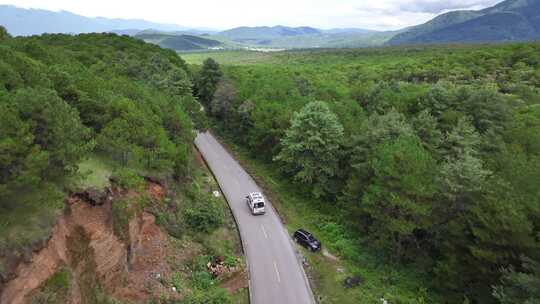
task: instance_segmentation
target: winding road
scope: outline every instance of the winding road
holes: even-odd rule
[[[270,202],[266,200],[267,205],[266,215],[252,216],[245,201],[245,196],[250,192],[261,191],[254,181],[214,137],[209,132],[199,133],[195,140],[195,145],[201,153],[217,180],[223,193],[229,204],[238,225],[248,265],[250,277],[250,298],[252,304],[311,304],[315,303],[309,284],[296,251],[290,237]]]

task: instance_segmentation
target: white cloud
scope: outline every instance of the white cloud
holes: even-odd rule
[[[352,27],[376,29],[396,29],[424,22],[440,13],[453,9],[482,8],[492,5],[503,0],[338,0],[274,0],[270,1],[248,0],[155,0],[151,1],[127,0],[0,0],[0,4],[9,4],[29,8],[40,8],[52,10],[64,10],[91,17],[101,16],[112,18],[135,18],[158,22],[173,23],[186,26],[224,29],[239,26],[275,25],[279,24],[293,26],[305,25],[324,28],[341,27]]]

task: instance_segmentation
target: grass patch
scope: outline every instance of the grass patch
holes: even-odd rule
[[[222,65],[249,65],[259,63],[272,63],[277,61],[273,53],[241,50],[234,50],[230,51],[213,51],[207,52],[185,53],[179,54],[188,64],[201,65],[208,57],[212,58]]]
[[[110,178],[114,169],[117,165],[113,161],[97,155],[93,155],[88,158],[79,164],[79,172],[81,176],[80,179],[76,185],[81,188],[88,188],[90,187],[98,189],[103,189],[111,185],[109,179]]]
[[[249,291],[247,288],[243,288],[232,295],[232,303],[237,304],[249,304]]]
[[[72,276],[71,272],[67,268],[62,268],[55,273],[52,277],[47,280],[40,290],[32,297],[31,304],[45,304],[66,303],[68,299],[71,288]]]
[[[338,207],[330,203],[306,198],[295,185],[281,175],[272,165],[253,158],[249,152],[234,144],[231,139],[222,138],[236,157],[264,190],[286,224],[286,227],[290,233],[299,228],[304,228],[309,230],[317,236],[331,253],[339,257],[337,261],[323,256],[321,253],[311,253],[305,250],[301,249],[309,265],[306,269],[312,283],[314,292],[320,303],[379,303],[382,296],[391,303],[427,303],[438,303],[442,301],[437,294],[426,289],[429,284],[429,278],[424,274],[417,271],[414,266],[392,265],[376,252],[367,247],[361,238],[355,237],[347,222],[346,216],[340,212]],[[363,278],[364,282],[361,286],[348,289],[343,286],[343,280],[350,275],[357,275]]]

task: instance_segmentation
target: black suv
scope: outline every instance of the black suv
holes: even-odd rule
[[[321,243],[310,233],[302,229],[298,229],[293,235],[293,240],[294,238],[295,242],[305,247],[313,252],[317,251],[321,249]]]

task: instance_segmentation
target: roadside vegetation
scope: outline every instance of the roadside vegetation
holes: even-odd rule
[[[538,287],[531,287],[538,279],[540,204],[540,45],[530,44],[390,48],[354,50],[312,50],[265,54],[265,59],[252,64],[221,64],[223,75],[219,80],[197,83],[199,93],[204,85],[215,89],[213,96],[199,96],[211,101],[204,104],[212,119],[212,128],[233,147],[274,195],[289,228],[307,227],[323,240],[323,245],[339,258],[340,267],[331,260],[308,254],[308,259],[315,267],[309,270],[323,303],[377,302],[382,297],[393,303],[521,303],[538,301]],[[342,288],[343,279],[349,275],[359,276],[363,283],[353,291]],[[194,69],[200,80],[207,73],[216,73],[216,66],[205,63]]]

